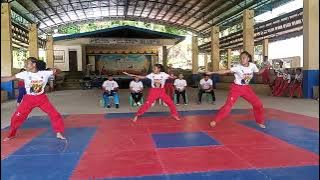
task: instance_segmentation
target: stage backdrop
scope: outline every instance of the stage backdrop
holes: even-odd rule
[[[115,75],[121,75],[123,71],[136,74],[145,74],[151,71],[151,63],[152,55],[144,54],[106,54],[104,55],[96,55],[96,57],[97,67],[100,73],[103,67],[104,67],[107,73],[111,73]]]

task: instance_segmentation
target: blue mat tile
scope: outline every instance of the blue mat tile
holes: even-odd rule
[[[69,153],[82,152],[85,148],[92,137],[96,129],[94,128],[69,128],[65,130],[65,136],[68,138],[67,141],[61,140],[57,140],[55,137],[55,133],[50,131],[49,130],[39,136],[35,138],[23,147],[16,151],[13,155],[24,155],[47,154],[54,154]]]
[[[319,180],[319,166],[303,166],[301,167],[291,167],[281,168],[259,169],[237,170],[218,171],[212,172],[184,173],[186,174],[169,174],[153,176],[134,177],[114,178],[106,178],[103,180],[163,180]]]
[[[179,111],[179,114],[182,116],[201,115],[213,115],[217,113],[219,111],[217,110],[193,110],[191,111]],[[134,113],[108,113],[104,115],[106,119],[127,118],[130,118],[134,116],[136,114]],[[166,112],[148,112],[143,115],[143,117],[154,117],[169,116],[170,114],[168,111]],[[250,112],[246,109],[233,109],[231,112],[231,114],[246,114]]]
[[[32,140],[17,151],[1,162],[1,178],[5,179],[30,180],[28,179],[37,180],[47,180],[68,179],[79,160],[81,156],[94,134],[96,130],[95,128],[72,128],[70,129],[66,129],[66,135],[68,139],[68,143],[62,140],[56,140],[51,132],[46,132]]]
[[[47,180],[68,179],[73,169],[78,161],[81,154],[77,153],[75,154],[51,155],[46,155],[24,156],[12,156],[6,159],[1,161],[1,179],[8,180]]]
[[[152,134],[152,137],[155,143],[157,148],[161,148],[178,147],[200,146],[220,145],[218,144],[220,144],[211,137],[206,134],[202,132],[191,132],[189,133],[176,133],[156,134]]]
[[[254,121],[250,120],[251,121],[239,121],[239,124],[240,123],[251,128],[253,128],[259,131],[269,135],[273,136],[289,143],[305,149],[312,152],[319,154],[319,132],[313,130],[298,126],[289,124],[286,122],[278,120],[267,120],[266,123],[267,128],[266,129],[262,129],[258,127]]]
[[[261,172],[269,177],[273,180],[318,180],[319,178],[319,166],[304,166],[302,167],[294,167],[278,168],[264,169],[260,169]]]

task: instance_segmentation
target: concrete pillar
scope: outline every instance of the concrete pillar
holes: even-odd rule
[[[204,55],[204,61],[205,71],[208,71],[208,55],[206,52]]]
[[[162,46],[162,63],[165,69],[167,68],[167,64],[168,62],[167,61],[168,51],[166,46]]]
[[[232,52],[231,49],[227,49],[227,69],[230,69],[231,67],[231,62],[232,58],[231,57]]]
[[[39,54],[38,41],[38,28],[36,24],[31,24],[29,30],[29,49],[28,47],[29,52],[29,56],[32,57],[39,58]]]
[[[212,27],[211,28],[211,57],[212,67],[213,71],[218,71],[219,69],[220,56],[219,39],[219,27],[215,26],[214,26]]]
[[[252,55],[252,61],[254,61],[254,12],[255,11],[246,9],[243,13],[243,49]]]
[[[303,3],[303,93],[305,98],[313,98],[313,86],[319,86],[319,0],[304,0]]]
[[[1,76],[9,76],[13,75],[12,72],[13,63],[12,50],[12,34],[11,21],[11,17],[10,4],[8,3],[1,3]],[[1,83],[1,89],[7,91],[10,98],[13,98],[14,96],[13,82],[11,81],[12,82]]]
[[[11,19],[10,4],[8,3],[1,3],[1,76],[11,76],[12,74],[12,60],[13,62],[12,55],[12,36]]]
[[[46,52],[47,64],[47,68],[53,68],[54,66],[54,57],[53,42],[53,37],[52,35],[48,35],[47,37],[46,48]]]
[[[268,49],[269,39],[264,39],[263,42],[263,52],[262,53],[263,57],[268,56]]]
[[[198,47],[198,38],[195,36],[193,36],[192,39],[192,74],[198,74],[199,65],[198,64],[198,56],[199,52]]]

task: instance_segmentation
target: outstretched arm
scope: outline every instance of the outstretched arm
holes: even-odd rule
[[[271,66],[272,65],[269,65],[265,66],[265,67],[261,69],[257,72],[254,74],[260,75],[266,70],[268,70]]]
[[[54,68],[51,70],[53,71],[53,75],[56,75],[62,72],[60,69]]]
[[[15,75],[13,76],[5,77],[1,77],[1,82],[7,82],[12,81],[18,78],[15,77]]]
[[[221,75],[231,73],[233,72],[230,70],[218,70],[220,71],[210,72],[206,72],[207,75],[211,75],[216,74]]]
[[[138,77],[140,79],[146,79],[146,76],[142,76],[138,75],[130,74],[126,72],[123,72],[123,74],[133,77]]]

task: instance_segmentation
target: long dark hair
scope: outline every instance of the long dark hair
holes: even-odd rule
[[[245,54],[246,55],[248,56],[249,60],[248,62],[252,62],[252,56],[249,52],[245,51],[244,51],[240,53],[240,57]]]
[[[36,59],[38,58],[33,57],[29,57],[28,59],[27,57],[27,61],[31,61],[31,62],[36,64],[36,67],[37,71],[42,71],[46,70],[46,63],[44,61],[40,60]]]
[[[154,64],[154,66],[160,69],[160,72],[164,72],[165,70],[164,71],[164,66],[161,64]]]

